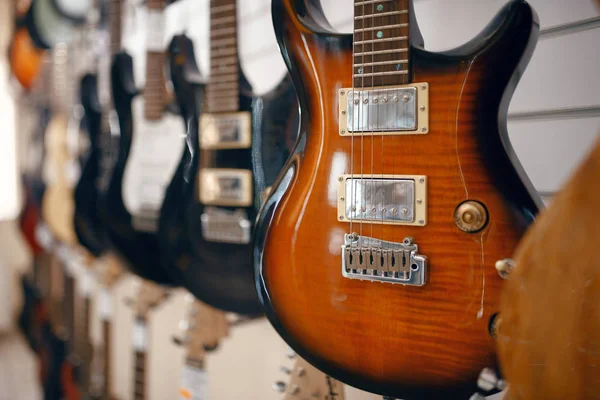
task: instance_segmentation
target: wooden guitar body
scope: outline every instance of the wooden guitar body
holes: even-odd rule
[[[504,377],[511,386],[506,399],[519,400],[548,399],[597,399],[600,386],[596,367],[600,361],[600,315],[598,308],[600,297],[600,260],[596,252],[600,233],[598,205],[600,201],[600,142],[597,142],[592,152],[571,179],[552,201],[549,207],[536,221],[520,244],[515,257],[516,265],[503,291],[501,313],[502,318],[498,336],[499,354]]]
[[[263,96],[254,96],[249,84],[240,71],[239,111],[251,113],[252,148],[217,150],[199,150],[199,107],[190,107],[191,103],[179,89],[175,78],[176,94],[183,110],[188,128],[187,149],[166,194],[161,213],[159,234],[163,264],[169,266],[169,271],[174,280],[187,288],[200,300],[218,309],[249,315],[263,314],[262,306],[257,298],[254,280],[251,244],[227,243],[206,240],[202,229],[202,217],[207,208],[200,201],[199,168],[242,169],[253,171],[252,206],[243,208],[249,221],[254,221],[258,212],[264,191],[273,183],[289,154],[297,135],[298,123],[296,99],[291,80],[287,77],[271,92]],[[233,212],[241,207],[218,207]]]
[[[171,280],[165,269],[161,267],[160,258],[158,253],[159,245],[156,234],[138,231],[133,227],[132,218],[123,201],[123,182],[125,170],[133,137],[133,120],[132,101],[138,92],[136,88],[133,73],[133,61],[130,55],[123,52],[116,55],[111,68],[111,80],[114,106],[119,118],[120,133],[118,154],[106,193],[102,194],[100,200],[100,215],[111,244],[124,261],[126,266],[137,275],[160,284],[172,284]]]
[[[12,41],[9,50],[9,60],[12,73],[21,85],[27,90],[32,89],[35,81],[39,75],[43,64],[44,50],[36,46],[26,26],[22,26],[17,29],[13,35]]]
[[[274,0],[273,17],[278,41],[296,87],[301,110],[301,130],[297,146],[275,185],[261,212],[253,246],[257,288],[268,317],[279,333],[301,356],[332,377],[367,391],[404,399],[467,399],[475,390],[480,369],[496,364],[496,344],[487,327],[499,307],[499,292],[503,283],[494,266],[497,261],[511,256],[523,232],[538,212],[539,200],[532,197],[530,184],[513,157],[506,130],[506,114],[511,95],[534,49],[539,28],[535,12],[524,0],[511,1],[479,36],[462,47],[443,53],[429,53],[413,42],[411,81],[429,83],[429,133],[425,135],[368,136],[354,138],[340,136],[338,101],[339,89],[352,87],[352,36],[333,34],[316,2],[305,0]],[[423,226],[392,225],[338,222],[337,181],[342,174],[360,174],[363,165],[365,174],[422,175],[427,176],[427,224]],[[342,276],[342,249],[345,235],[353,232],[395,243],[411,236],[430,265],[426,284],[419,287],[352,279]],[[454,220],[455,210],[464,200],[475,200],[484,204],[490,220],[480,233],[471,234],[460,231]]]
[[[67,170],[70,160],[69,150],[67,146],[67,138],[68,120],[66,116],[59,113],[52,118],[47,128],[46,141],[48,165],[51,170],[50,175],[50,181],[44,193],[42,201],[42,216],[57,239],[67,245],[74,245],[78,241],[72,224],[74,211],[73,189],[68,180]]]

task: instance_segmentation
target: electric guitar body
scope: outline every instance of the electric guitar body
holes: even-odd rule
[[[212,71],[229,71],[236,75],[223,78],[240,84],[233,90],[223,90],[221,97],[231,92],[231,98],[217,97],[220,73],[213,74],[205,92],[203,112],[201,118],[184,90],[186,83],[178,87],[174,78],[176,94],[184,112],[188,129],[187,149],[167,192],[161,213],[160,232],[161,255],[175,281],[184,286],[200,300],[219,309],[249,315],[263,314],[262,307],[257,298],[253,274],[251,237],[255,220],[265,191],[273,183],[289,154],[297,135],[298,127],[297,102],[291,81],[288,76],[271,92],[263,96],[254,95],[239,66],[219,66],[219,60],[211,56]],[[230,0],[217,1],[213,0],[210,7],[230,7],[231,16],[210,14],[214,18],[232,18],[235,14],[235,2]],[[226,50],[213,46],[213,55]],[[229,48],[230,54],[237,50]]]
[[[138,275],[144,278],[164,284],[169,284],[170,280],[160,265],[159,257],[157,253],[158,245],[156,235],[138,231],[133,227],[132,218],[123,201],[123,180],[133,136],[133,114],[132,103],[135,96],[138,92],[136,88],[133,73],[133,59],[125,52],[116,55],[111,71],[111,77],[114,106],[119,118],[120,133],[118,154],[106,193],[101,196],[100,214],[110,242],[117,252],[125,260],[125,265]]]
[[[298,143],[260,213],[254,244],[257,289],[269,319],[284,339],[303,357],[330,376],[364,390],[402,399],[464,399],[474,393],[479,372],[486,366],[496,366],[496,343],[489,330],[498,311],[502,280],[494,266],[497,261],[511,256],[522,234],[537,212],[540,201],[532,195],[531,185],[513,156],[506,129],[506,116],[510,98],[535,46],[539,27],[535,11],[523,0],[510,1],[482,33],[464,46],[440,54],[424,51],[410,1],[355,2],[355,37],[333,33],[317,3],[311,0],[274,0],[273,17],[278,41],[294,82],[301,108],[301,128]]]
[[[97,257],[103,254],[111,247],[102,219],[102,208],[104,204],[101,200],[108,189],[114,166],[119,143],[119,130],[114,113],[111,97],[111,74],[122,81],[126,75],[126,70],[129,66],[124,55],[120,56],[114,64],[112,64],[121,47],[122,11],[122,0],[110,0],[107,5],[110,45],[110,60],[100,61],[96,72],[84,75],[80,82],[80,101],[84,111],[86,128],[90,145],[84,160],[80,179],[75,190],[75,215],[74,224],[79,240],[93,255]]]
[[[72,160],[67,144],[68,119],[64,113],[56,113],[48,125],[46,135],[46,149],[48,166],[50,170],[50,181],[47,186],[42,201],[42,217],[56,238],[66,245],[74,245],[78,242],[72,222],[74,210],[73,191],[67,172],[68,165]]]
[[[79,180],[75,188],[74,195],[75,208],[74,213],[74,225],[78,240],[91,254],[97,257],[101,255],[107,247],[107,238],[98,211],[98,181],[100,174],[102,150],[100,143],[102,133],[101,128],[102,108],[99,100],[97,88],[98,87],[97,76],[93,74],[85,74],[80,82],[80,101],[84,111],[85,119],[85,129],[89,139],[90,147],[84,159]]]
[[[117,55],[112,71],[113,102],[119,119],[120,132],[119,152],[107,193],[105,197],[104,214],[108,236],[117,253],[121,255],[129,268],[141,277],[163,285],[171,285],[172,281],[166,269],[162,267],[159,253],[158,228],[159,214],[167,187],[173,176],[184,149],[185,128],[179,116],[168,111],[166,82],[164,68],[164,55],[163,38],[158,39],[154,36],[149,36],[146,58],[146,85],[142,94],[137,97],[133,77],[133,66],[131,57],[125,54]],[[162,0],[150,0],[149,9],[157,18],[164,18],[163,10],[165,5]]]

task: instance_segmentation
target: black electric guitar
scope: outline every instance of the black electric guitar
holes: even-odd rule
[[[187,149],[168,190],[162,207],[159,233],[163,265],[167,266],[175,282],[182,284],[200,300],[220,309],[246,314],[257,314],[262,312],[253,283],[252,255],[250,242],[254,223],[263,195],[274,181],[289,154],[297,136],[298,122],[296,99],[290,79],[286,78],[269,94],[259,97],[254,95],[241,70],[238,58],[236,6],[235,0],[211,0],[211,72],[204,99],[203,114],[199,118],[197,106],[193,101],[194,95],[185,80],[174,81],[176,94],[180,102],[188,130]]]
[[[164,49],[160,26],[148,26],[146,73],[146,83],[142,96],[136,96],[132,59],[128,54],[120,53],[115,58],[111,75],[114,105],[118,115],[120,130],[119,152],[107,192],[101,195],[100,214],[107,231],[111,244],[124,261],[124,265],[143,278],[162,284],[173,284],[166,270],[161,266],[157,234],[158,216],[166,188],[171,179],[184,148],[184,127],[178,116],[165,112],[167,92],[164,70]],[[160,0],[149,0],[148,5],[148,21],[153,25],[163,24],[164,1]]]
[[[114,165],[115,155],[118,148],[118,140],[119,134],[118,125],[113,117],[114,113],[110,99],[110,61],[106,62],[100,58],[98,73],[89,73],[83,76],[80,83],[80,99],[85,115],[86,128],[89,139],[90,146],[85,158],[80,178],[74,192],[75,204],[74,223],[79,242],[96,257],[104,253],[108,246],[108,239],[98,211],[99,205],[99,198],[106,190]],[[122,4],[121,0],[110,0],[108,6],[108,14],[111,60],[121,48],[121,12]],[[118,73],[119,66],[114,66]]]

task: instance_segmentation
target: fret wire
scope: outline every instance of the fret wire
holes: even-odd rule
[[[228,28],[216,29],[212,30],[210,34],[211,39],[217,37],[218,37],[224,34],[231,34],[236,33],[236,27],[226,27]]]
[[[408,23],[405,23],[401,24],[397,24],[380,26],[370,27],[356,29],[353,31],[358,32],[366,32],[370,31],[381,30],[399,28],[404,28],[408,27]]]
[[[370,4],[383,3],[388,3],[396,0],[366,0],[364,1],[359,1],[355,2],[354,6],[361,6]]]
[[[221,66],[211,69],[211,76],[215,76],[219,73],[223,74],[224,73],[237,73],[238,69],[236,65],[232,65],[225,67]]]
[[[221,56],[222,55],[232,55],[237,54],[237,49],[235,48],[226,48],[224,49],[219,49],[219,51],[215,51],[215,55]],[[224,51],[227,50],[229,51]],[[212,59],[212,54],[211,57]]]
[[[408,40],[408,36],[402,36],[400,37],[395,37],[379,39],[374,39],[355,41],[354,44],[357,45],[368,44],[372,44],[388,42],[399,41]]]
[[[213,26],[218,26],[222,24],[231,23],[235,23],[236,21],[236,16],[227,16],[225,17],[211,18],[210,25]]]
[[[214,40],[211,40],[211,48],[215,46],[226,45],[236,45],[237,38],[232,37],[230,38]]]
[[[401,70],[399,71],[394,71],[378,72],[374,72],[358,74],[354,74],[354,77],[374,76],[378,76],[399,75],[404,75],[408,74],[408,70]]]
[[[223,84],[213,83],[209,84],[208,88],[207,89],[207,93],[210,92],[225,90],[229,90],[229,89],[238,91],[238,84],[237,82],[233,82],[231,83],[227,83]]]
[[[227,11],[235,10],[235,4],[228,4],[230,5],[215,6],[210,8],[210,13],[211,15]]]
[[[408,10],[398,10],[400,11],[385,12],[374,14],[368,14],[357,16],[354,17],[355,20],[359,20],[370,19],[379,17],[390,16],[403,15],[408,14]]]
[[[367,55],[391,54],[393,53],[400,52],[408,52],[409,48],[402,48],[398,49],[380,50],[373,51],[359,52],[355,52],[354,55],[356,57],[361,57]]]
[[[238,91],[235,89],[231,89],[229,90],[223,90],[211,93],[211,98],[223,98],[233,96],[238,96]]]
[[[354,64],[355,68],[367,66],[379,66],[383,65],[402,64],[407,64],[408,62],[407,58],[402,60],[396,60],[377,62],[364,63]]]
[[[217,57],[211,57],[211,63],[214,62],[218,62],[219,64],[223,64],[230,61],[237,63],[238,61],[237,57],[225,57],[221,58]]]
[[[222,77],[237,77],[237,68],[233,68],[232,71],[228,71],[218,70],[213,69],[212,68],[210,77],[214,78],[219,79]]]

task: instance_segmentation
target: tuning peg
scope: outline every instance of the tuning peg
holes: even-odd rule
[[[285,382],[280,381],[276,381],[275,383],[274,381],[273,387],[272,385],[273,390],[279,393],[284,393],[286,390],[287,386]]]
[[[296,353],[293,349],[289,348],[288,347],[288,351],[286,355],[289,359],[294,359],[296,357]]]
[[[292,371],[291,369],[285,366],[280,366],[280,371],[288,375],[290,375]]]
[[[300,390],[300,389],[297,385],[293,384],[288,392],[289,394],[294,395],[298,394]]]
[[[306,372],[306,371],[303,367],[299,367],[297,370],[297,375],[300,377],[304,376]]]
[[[489,392],[496,389],[501,391],[505,389],[507,386],[506,382],[498,377],[495,371],[489,368],[484,368],[479,375],[477,383],[479,388],[485,392]]]
[[[173,336],[172,339],[173,343],[178,346],[184,346],[188,341],[186,338],[182,338],[175,336]]]

